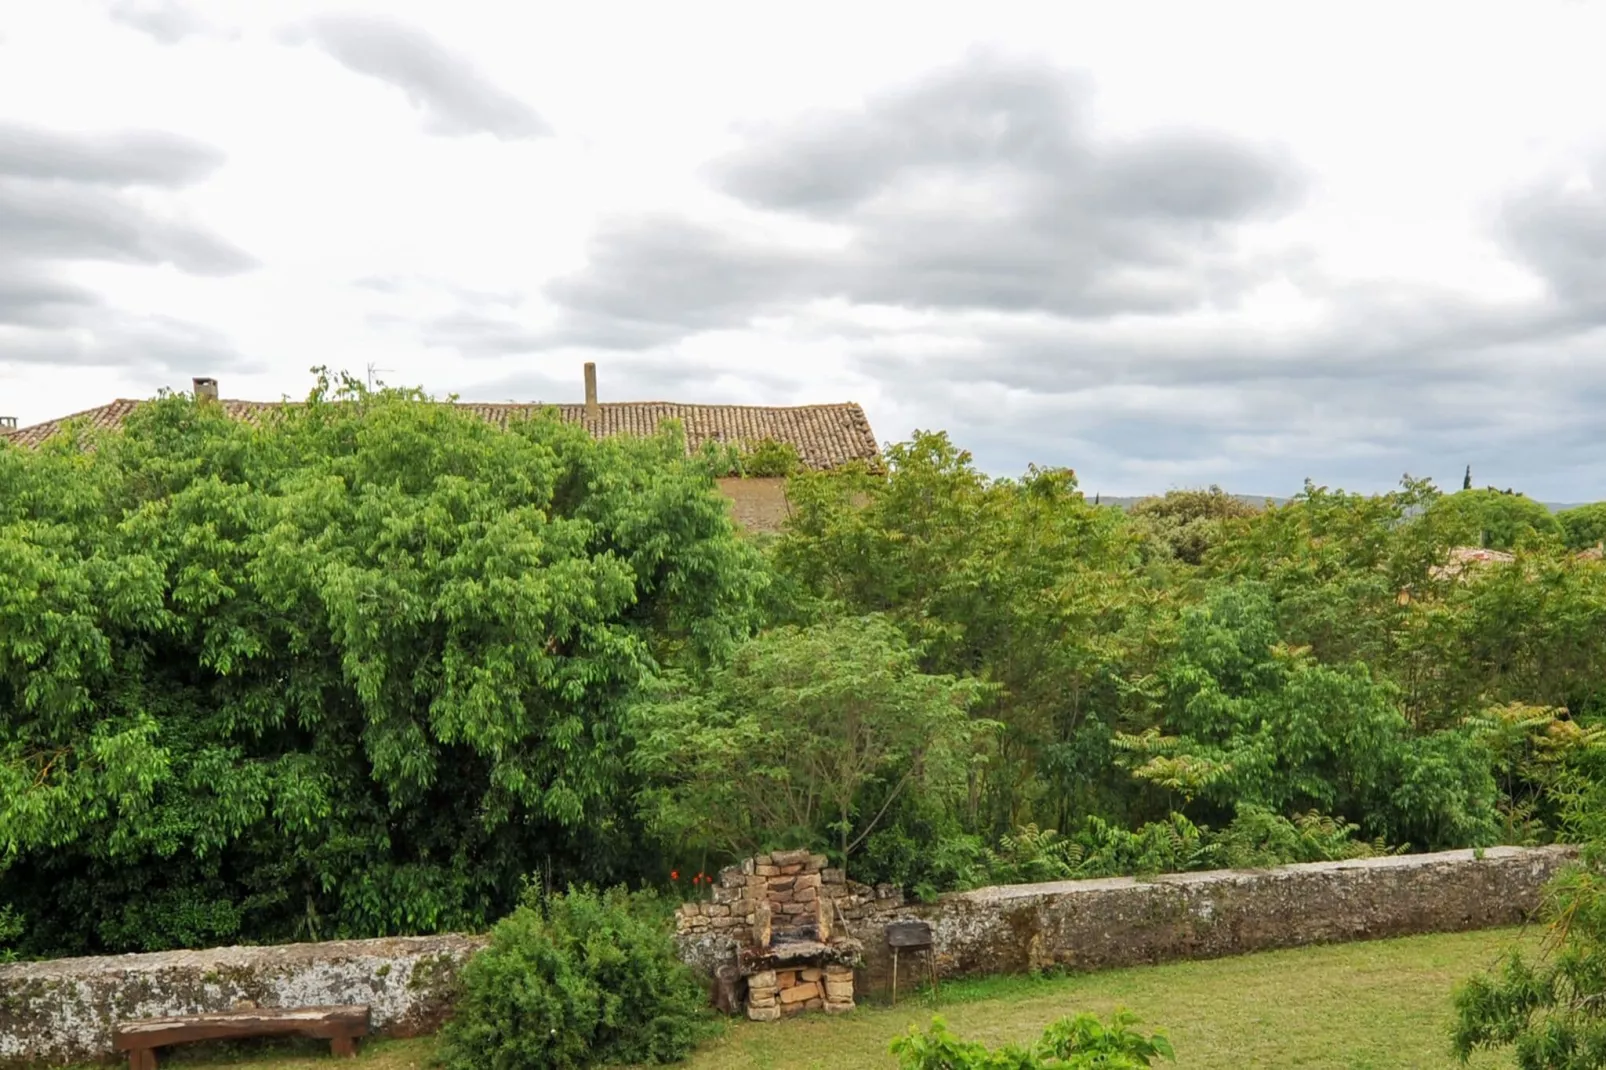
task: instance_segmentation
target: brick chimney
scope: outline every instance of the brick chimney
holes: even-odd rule
[[[18,421],[17,417],[11,416],[0,416],[0,431],[15,430],[18,425]]]
[[[592,362],[586,362],[584,366],[585,398],[585,416],[588,421],[597,421],[600,416],[600,408],[598,402],[596,371],[596,365]]]
[[[194,396],[197,402],[209,401],[214,402],[218,400],[219,394],[217,380],[209,377],[196,377],[192,380]]]

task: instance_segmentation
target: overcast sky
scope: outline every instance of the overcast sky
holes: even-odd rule
[[[1088,493],[1131,494],[1216,482],[1242,493],[1292,494],[1303,480],[1375,492],[1411,473],[1457,487],[1468,462],[1476,480],[1559,501],[1606,499],[1606,3],[1000,3],[954,5],[817,1],[788,9],[748,2],[510,4],[503,0],[422,0],[351,6],[299,1],[15,0],[0,23],[0,412],[25,424],[212,375],[228,398],[304,395],[316,363],[473,400],[579,401],[583,361],[598,361],[602,399],[781,404],[858,400],[883,441],[944,428],[994,474],[1018,474],[1029,463],[1075,467]]]

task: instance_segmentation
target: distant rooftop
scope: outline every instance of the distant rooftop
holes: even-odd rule
[[[767,439],[793,446],[806,468],[829,469],[857,460],[874,461],[879,455],[877,440],[861,407],[856,403],[786,406],[711,405],[652,401],[597,403],[594,366],[586,365],[586,403],[575,404],[455,402],[455,407],[502,427],[510,420],[555,410],[563,420],[582,425],[596,438],[618,435],[651,436],[668,420],[678,420],[684,428],[690,450],[696,451],[706,443],[753,444]],[[143,400],[119,399],[101,406],[23,428],[8,428],[0,422],[0,437],[27,447],[36,447],[70,421],[80,421],[94,429],[117,430]],[[231,417],[255,424],[265,414],[288,403],[218,399],[216,380],[199,378],[193,382],[197,398],[214,398]]]

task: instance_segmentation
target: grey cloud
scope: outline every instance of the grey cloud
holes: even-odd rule
[[[222,370],[249,372],[261,370],[259,363],[245,358],[225,335],[213,329],[169,317],[137,315],[98,304],[80,308],[70,322],[33,328],[7,321],[0,310],[0,364],[38,364],[166,370],[205,369],[211,372]]]
[[[1498,233],[1508,250],[1538,273],[1560,301],[1594,312],[1606,310],[1606,152],[1592,162],[1586,184],[1571,185],[1557,179],[1522,190],[1509,197],[1502,208]]]
[[[149,36],[163,44],[176,44],[189,37],[206,32],[209,26],[205,19],[189,7],[174,0],[114,0],[107,12],[113,20]]]
[[[125,186],[173,190],[198,181],[221,163],[221,153],[190,139],[155,132],[71,133],[0,123],[0,363],[42,363],[149,368],[196,366],[242,369],[246,363],[225,336],[209,328],[157,315],[136,314],[110,306],[98,293],[63,278],[64,269],[74,262],[103,261],[145,265],[169,265],[194,274],[226,276],[256,266],[250,254],[196,223],[160,211],[128,194]]]
[[[247,252],[202,228],[184,222],[159,218],[130,202],[89,188],[0,180],[0,246],[12,254],[27,253],[40,260],[99,260],[172,265],[186,271],[209,275],[224,275],[245,271],[257,265]]]
[[[923,170],[948,169],[973,172],[1001,165],[1045,174],[1084,167],[1089,148],[1083,112],[1090,87],[1084,78],[1035,62],[1021,62],[978,52],[919,81],[878,94],[856,110],[810,113],[790,123],[754,132],[747,145],[710,168],[717,183],[737,197],[762,207],[835,216],[879,194],[902,175]]]
[[[175,134],[152,131],[69,133],[0,120],[0,175],[116,186],[184,187],[213,173],[223,163],[223,154],[212,146]]]
[[[696,331],[742,326],[767,310],[823,299],[920,309],[1038,311],[1082,318],[1175,311],[1232,301],[1264,275],[1238,251],[1238,227],[1283,213],[1299,200],[1305,181],[1296,165],[1271,149],[1204,132],[1167,132],[1116,142],[1095,138],[1086,120],[1087,82],[1051,66],[979,53],[930,77],[873,98],[859,110],[813,115],[756,133],[744,148],[709,167],[713,181],[750,209],[832,226],[845,240],[829,247],[782,247],[739,236],[739,227],[716,228],[658,216],[626,217],[598,229],[584,270],[548,285],[547,296],[568,313],[560,334],[649,345]]]
[[[333,15],[317,18],[292,29],[287,36],[290,40],[310,40],[347,68],[401,89],[415,108],[424,113],[429,132],[449,136],[488,133],[504,139],[537,138],[551,133],[550,127],[532,107],[485,78],[467,58],[454,53],[424,31],[385,16]]]

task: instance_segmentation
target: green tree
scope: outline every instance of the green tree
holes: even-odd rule
[[[1191,565],[1201,564],[1207,551],[1222,539],[1226,521],[1254,516],[1258,509],[1212,484],[1207,490],[1173,490],[1161,497],[1147,498],[1134,504],[1128,512],[1144,533],[1166,550],[1171,557]]]
[[[1456,990],[1452,1049],[1464,1064],[1477,1050],[1509,1050],[1519,1070],[1597,1070],[1606,1064],[1606,939],[1606,767],[1601,766],[1602,747],[1592,746],[1589,760],[1570,781],[1567,824],[1573,840],[1582,844],[1578,860],[1555,878],[1547,889],[1543,907],[1548,925],[1547,939],[1537,957],[1514,949],[1497,967],[1464,983]]]
[[[504,430],[404,391],[371,392],[324,378],[306,401],[254,426],[177,396],[142,407],[119,434],[77,432],[34,451],[0,448],[0,808],[0,898],[26,917],[25,953],[119,951],[247,940],[369,935],[480,927],[513,904],[522,873],[549,864],[560,877],[618,879],[654,865],[632,810],[624,713],[657,671],[710,665],[746,637],[765,571],[756,551],[736,535],[707,475],[676,436],[598,441],[553,417],[516,422]]]
[[[992,761],[975,771],[961,825],[966,831],[996,836],[1032,820],[1064,829],[1088,812],[1121,813],[1130,789],[1111,761],[1111,734],[1143,712],[1143,700],[1126,686],[1149,668],[1169,618],[1168,591],[1143,567],[1137,537],[1118,510],[1096,508],[1078,491],[1074,472],[1032,468],[1020,479],[988,479],[945,435],[917,433],[911,441],[889,446],[882,469],[803,474],[790,485],[795,517],[773,552],[780,580],[795,592],[793,611],[801,621],[823,612],[884,613],[905,632],[927,672],[976,677],[996,687],[978,713],[1003,724]]]
[[[1395,703],[1392,689],[1374,679],[1364,665],[1319,664],[1307,650],[1289,647],[1279,639],[1271,596],[1262,585],[1241,584],[1214,590],[1205,604],[1186,610],[1175,656],[1161,671],[1164,716],[1160,728],[1118,739],[1137,778],[1182,796],[1206,817],[1230,814],[1246,804],[1288,816],[1310,810],[1354,816],[1370,834],[1433,848],[1491,841],[1496,827],[1496,790],[1486,755],[1471,732],[1457,728],[1417,735]]]
[[[922,673],[901,634],[882,618],[845,618],[805,628],[783,627],[755,637],[710,677],[706,688],[686,688],[638,709],[636,763],[652,784],[641,799],[655,825],[685,842],[737,855],[781,845],[830,846],[843,864],[876,828],[892,804],[908,790],[948,795],[961,789],[974,738],[991,726],[967,715],[983,690],[974,682]],[[880,786],[879,805],[868,805],[871,786]]]
[[[1569,549],[1582,550],[1606,543],[1606,502],[1598,502],[1558,512],[1554,517]]]
[[[1460,544],[1500,550],[1511,550],[1526,536],[1559,536],[1563,529],[1546,506],[1523,495],[1491,488],[1482,490],[1464,490],[1456,494],[1441,497],[1433,505]]]

